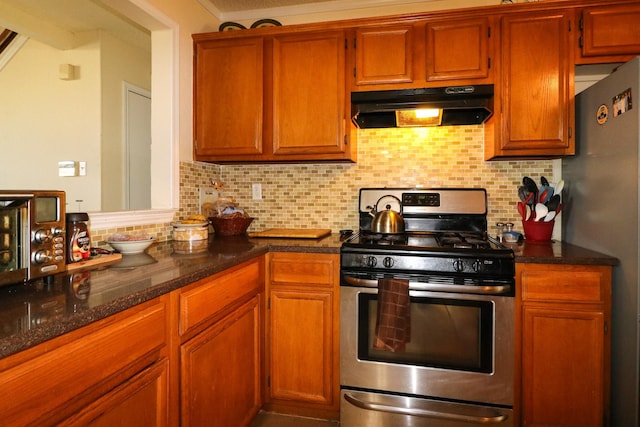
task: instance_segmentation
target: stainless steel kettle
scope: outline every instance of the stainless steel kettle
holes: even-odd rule
[[[380,199],[370,213],[373,217],[371,225],[371,232],[378,234],[400,234],[404,233],[405,229],[404,219],[402,215],[402,205],[399,199],[393,196],[384,196],[387,197],[392,197],[397,200],[400,208],[400,212],[391,209],[391,205],[387,204],[384,210],[380,211],[378,209],[378,205],[382,199]]]

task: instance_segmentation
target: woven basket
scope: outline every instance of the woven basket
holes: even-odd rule
[[[221,236],[231,236],[244,234],[254,218],[237,216],[233,217],[208,217],[214,229],[215,234]]]

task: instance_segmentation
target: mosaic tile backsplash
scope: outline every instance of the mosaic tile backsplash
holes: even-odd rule
[[[365,187],[392,186],[409,187],[422,186],[427,188],[448,187],[484,188],[488,191],[489,209],[488,220],[490,228],[498,221],[512,221],[521,232],[521,226],[516,206],[518,200],[517,191],[523,176],[530,176],[538,182],[541,175],[553,180],[552,161],[508,161],[486,162],[483,158],[484,128],[479,126],[469,126],[402,129],[378,129],[360,130],[358,136],[358,162],[353,164],[265,165],[231,165],[219,166],[197,163],[185,163],[181,168],[181,213],[185,214],[198,211],[198,186],[208,184],[211,179],[224,182],[224,194],[231,197],[255,219],[249,230],[290,227],[328,228],[336,232],[341,229],[358,229],[358,189]],[[252,186],[255,182],[262,185],[263,200],[252,200]]]
[[[541,175],[553,182],[553,168],[551,160],[486,162],[483,158],[484,131],[482,126],[470,126],[399,129],[378,129],[360,130],[358,136],[358,162],[354,164],[254,165],[218,165],[196,162],[180,162],[180,208],[176,215],[176,220],[199,212],[199,188],[211,186],[211,180],[224,182],[223,194],[232,198],[255,219],[249,229],[255,231],[271,228],[330,228],[334,233],[342,229],[358,229],[358,192],[360,188],[386,186],[438,188],[443,187],[455,188],[459,187],[486,188],[488,195],[489,211],[488,215],[489,231],[495,233],[495,222],[514,222],[516,230],[523,231],[516,206],[518,200],[517,191],[523,176],[530,176],[538,182]],[[156,224],[145,229],[159,240],[171,239],[170,224]],[[252,186],[255,182],[262,185],[262,200],[252,200]],[[99,238],[125,230],[98,230]]]

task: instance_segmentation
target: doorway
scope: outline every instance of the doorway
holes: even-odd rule
[[[124,132],[124,169],[125,173],[124,186],[124,210],[142,210],[151,209],[151,93],[143,88],[124,82],[123,108],[124,112],[123,126]]]

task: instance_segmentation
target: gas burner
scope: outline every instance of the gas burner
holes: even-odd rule
[[[481,249],[490,248],[490,244],[482,233],[456,233],[446,232],[444,233],[440,233],[435,237],[441,247],[447,247],[471,249]]]
[[[407,240],[406,234],[395,234],[375,233],[365,230],[361,230],[360,237],[362,243],[389,246],[399,244],[405,244]]]

